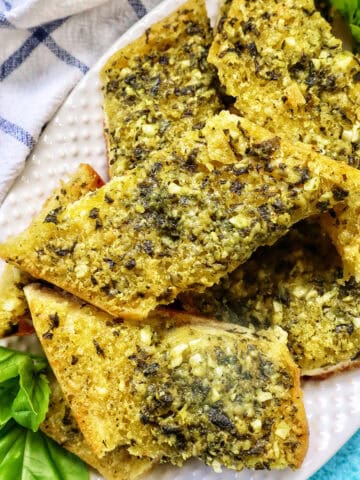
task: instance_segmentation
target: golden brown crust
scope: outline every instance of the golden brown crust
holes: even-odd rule
[[[360,360],[348,360],[350,361],[340,363],[340,364],[327,368],[309,371],[304,371],[303,375],[302,375],[304,379],[320,380],[324,380],[336,374],[343,372],[352,370],[360,367]]]

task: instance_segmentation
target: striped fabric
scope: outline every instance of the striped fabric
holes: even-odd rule
[[[160,0],[71,0],[0,0],[0,204],[15,179],[23,169],[26,158],[36,142],[43,127],[50,119],[74,86],[108,47],[134,23],[160,2]]]

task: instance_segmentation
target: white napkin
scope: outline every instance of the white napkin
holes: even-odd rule
[[[0,204],[16,178],[22,171],[27,156],[36,142],[43,127],[51,118],[74,86],[112,43],[134,23],[161,1],[158,0],[0,0]]]

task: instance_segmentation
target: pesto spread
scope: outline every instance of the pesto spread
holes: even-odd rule
[[[343,50],[341,42],[332,35],[330,26],[316,9],[312,0],[291,1],[277,0],[244,1],[236,0],[228,6],[218,24],[218,32],[210,51],[209,59],[218,69],[219,76],[228,93],[236,98],[236,107],[241,114],[279,135],[314,146],[319,152],[357,167],[360,163],[360,65],[358,56]]]
[[[210,27],[203,2],[193,3],[186,5],[158,24],[148,29],[143,37],[114,55],[103,68],[102,73],[105,119],[105,134],[108,145],[108,156],[111,176],[119,175],[139,165],[154,151],[161,149],[174,142],[178,142],[187,130],[203,128],[207,119],[220,110],[221,105],[216,88],[215,69],[207,63],[207,57],[212,38]]]
[[[134,418],[139,420],[147,435],[137,435],[136,423],[130,435],[134,440],[129,451],[134,454],[155,456],[158,452],[162,452],[161,461],[181,465],[188,458],[195,456],[218,470],[221,465],[241,470],[244,466],[257,469],[272,468],[283,468],[287,465],[294,466],[293,457],[299,445],[299,439],[295,432],[300,432],[297,406],[291,400],[294,379],[285,364],[281,365],[281,339],[269,336],[278,346],[279,358],[274,357],[274,348],[261,333],[258,337],[247,331],[231,333],[205,326],[186,326],[173,329],[160,336],[157,329],[151,329],[151,344],[145,347],[139,345],[129,358],[136,365],[131,384],[131,393],[135,409]]]
[[[148,322],[136,323],[116,319],[80,301],[50,289],[33,285],[25,289],[37,333],[75,417],[79,419],[81,430],[97,455],[101,456],[119,446],[126,447],[131,454],[181,466],[187,458],[198,457],[218,471],[221,465],[240,470],[245,466],[253,468],[282,468],[299,466],[306,450],[307,428],[300,388],[299,373],[286,347],[286,335],[280,328],[270,332],[254,333],[247,329],[187,316],[173,311],[154,312]],[[54,329],[53,320],[56,316],[60,320]],[[50,328],[53,334],[51,338],[46,335]]]
[[[315,223],[305,223],[294,229],[272,247],[262,248],[245,264],[217,286],[198,296],[190,295],[183,298],[185,306],[191,309],[197,308],[201,313],[223,320],[261,329],[277,325],[282,327],[288,334],[288,346],[296,362],[305,373],[321,368],[334,366],[340,363],[359,359],[360,345],[360,286],[353,278],[347,279],[343,277],[341,260],[326,234],[322,232]]]
[[[346,175],[348,167],[314,154],[311,150],[295,147],[239,117],[223,112],[208,122],[203,131],[193,131],[186,139],[167,150],[154,152],[150,160],[122,177],[115,177],[103,187],[73,203],[56,214],[56,221],[48,222],[39,217],[23,234],[0,247],[3,256],[36,276],[47,280],[117,316],[143,318],[159,304],[168,304],[183,290],[201,291],[217,282],[227,273],[245,261],[258,246],[272,243],[284,234],[293,223],[312,214],[324,211],[347,196],[357,175]]]

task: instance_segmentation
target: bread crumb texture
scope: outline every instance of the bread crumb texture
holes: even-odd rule
[[[136,480],[140,478],[151,469],[153,462],[149,459],[139,459],[129,454],[125,447],[119,447],[106,454],[101,458],[97,457],[87,444],[72,413],[70,408],[65,400],[59,384],[54,377],[50,380],[51,394],[49,408],[46,419],[40,426],[41,430],[59,444],[77,456],[104,476],[108,480]],[[72,359],[73,364],[76,360]]]

